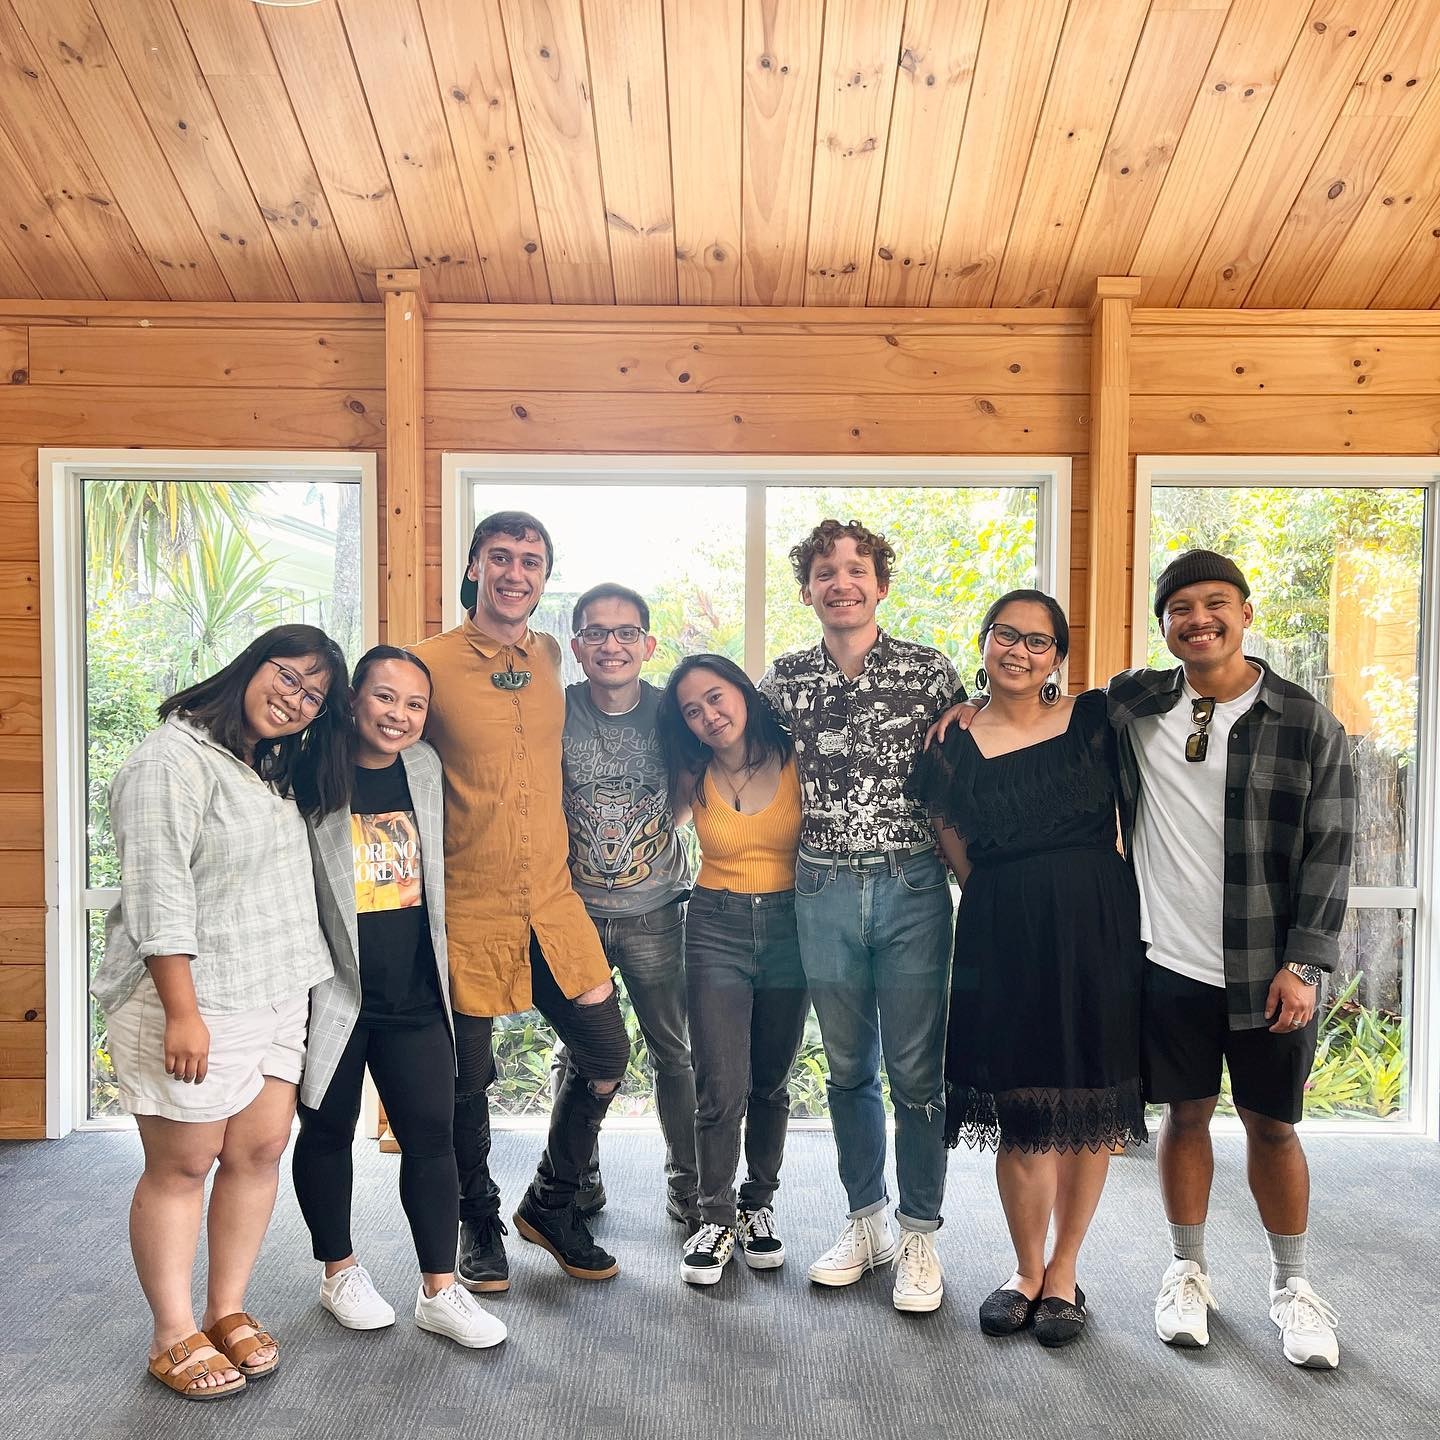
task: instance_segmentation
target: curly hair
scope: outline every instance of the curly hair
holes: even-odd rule
[[[815,527],[805,539],[790,550],[789,556],[796,580],[802,589],[808,586],[812,567],[817,556],[830,556],[839,540],[847,538],[853,540],[858,554],[871,556],[877,580],[882,587],[889,584],[895,560],[895,552],[885,536],[871,531],[855,519],[843,524],[836,519],[827,518]]]

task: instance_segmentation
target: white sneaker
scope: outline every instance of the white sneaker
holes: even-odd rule
[[[847,1286],[856,1282],[867,1272],[889,1263],[895,1256],[896,1246],[884,1209],[866,1216],[849,1218],[835,1245],[809,1266],[809,1278],[813,1283],[837,1287]]]
[[[896,1310],[911,1312],[929,1312],[938,1309],[943,1299],[944,1290],[942,1269],[936,1251],[934,1233],[909,1230],[902,1226],[899,1247],[894,1261],[895,1277],[892,1298]]]
[[[1333,1308],[1313,1290],[1306,1279],[1291,1276],[1283,1290],[1272,1290],[1270,1312],[1272,1320],[1281,1331],[1284,1355],[1292,1364],[1308,1368],[1336,1369],[1339,1362],[1339,1349],[1335,1331],[1338,1318]]]
[[[388,1327],[395,1323],[396,1316],[392,1306],[379,1294],[365,1266],[356,1263],[327,1278],[321,1277],[320,1302],[345,1328],[355,1330],[370,1330]]]
[[[705,1286],[718,1283],[734,1251],[736,1240],[735,1229],[715,1223],[704,1223],[697,1232],[686,1240],[680,1269],[682,1279],[691,1284]]]
[[[508,1332],[503,1322],[486,1310],[471,1293],[457,1282],[453,1282],[432,1297],[425,1296],[423,1282],[418,1291],[414,1314],[416,1324],[421,1329],[445,1336],[468,1348],[488,1348],[505,1341]]]
[[[746,1265],[752,1269],[768,1269],[781,1267],[785,1259],[785,1248],[776,1228],[773,1211],[768,1205],[753,1211],[740,1210],[737,1217],[737,1231]]]
[[[1175,1259],[1166,1270],[1155,1304],[1155,1326],[1158,1337],[1167,1344],[1185,1348],[1205,1348],[1208,1344],[1208,1310],[1219,1308],[1210,1287],[1209,1275],[1194,1261]]]

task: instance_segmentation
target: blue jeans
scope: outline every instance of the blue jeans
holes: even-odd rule
[[[860,863],[860,857],[819,856],[802,848],[796,871],[796,910],[802,957],[829,1065],[828,1097],[840,1172],[852,1217],[882,1211],[888,1203],[885,1181],[886,1130],[879,1067],[883,1055],[896,1118],[897,1217],[906,1228],[925,1231],[938,1229],[945,1177],[943,1066],[952,934],[952,905],[945,867],[932,852],[889,854],[879,863]]]

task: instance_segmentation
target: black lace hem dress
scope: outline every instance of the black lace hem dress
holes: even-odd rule
[[[934,815],[966,838],[973,870],[963,890],[957,916],[946,1056],[947,1143],[995,1148],[1002,1143],[1027,1151],[1077,1151],[1148,1139],[1140,1087],[1140,991],[1144,962],[1136,885],[1131,869],[1116,849],[1115,746],[1100,690],[1076,697],[1066,732],[1050,740],[987,760],[968,733],[953,726],[944,743],[923,753],[910,787]]]

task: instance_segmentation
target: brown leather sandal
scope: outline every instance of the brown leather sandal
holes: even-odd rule
[[[210,1342],[227,1357],[233,1367],[248,1379],[258,1379],[273,1373],[279,1365],[279,1344],[248,1312],[238,1312],[214,1321],[206,1333]],[[257,1351],[266,1346],[274,1346],[276,1353],[268,1363],[257,1367],[246,1366],[245,1361]],[[255,1334],[228,1341],[226,1337],[242,1326],[249,1326]]]
[[[184,1400],[207,1401],[224,1398],[244,1388],[246,1382],[243,1373],[237,1379],[215,1386],[193,1387],[208,1374],[217,1374],[226,1369],[239,1367],[219,1352],[186,1365],[196,1351],[206,1349],[221,1351],[206,1334],[198,1332],[176,1343],[148,1362],[149,1374]]]

